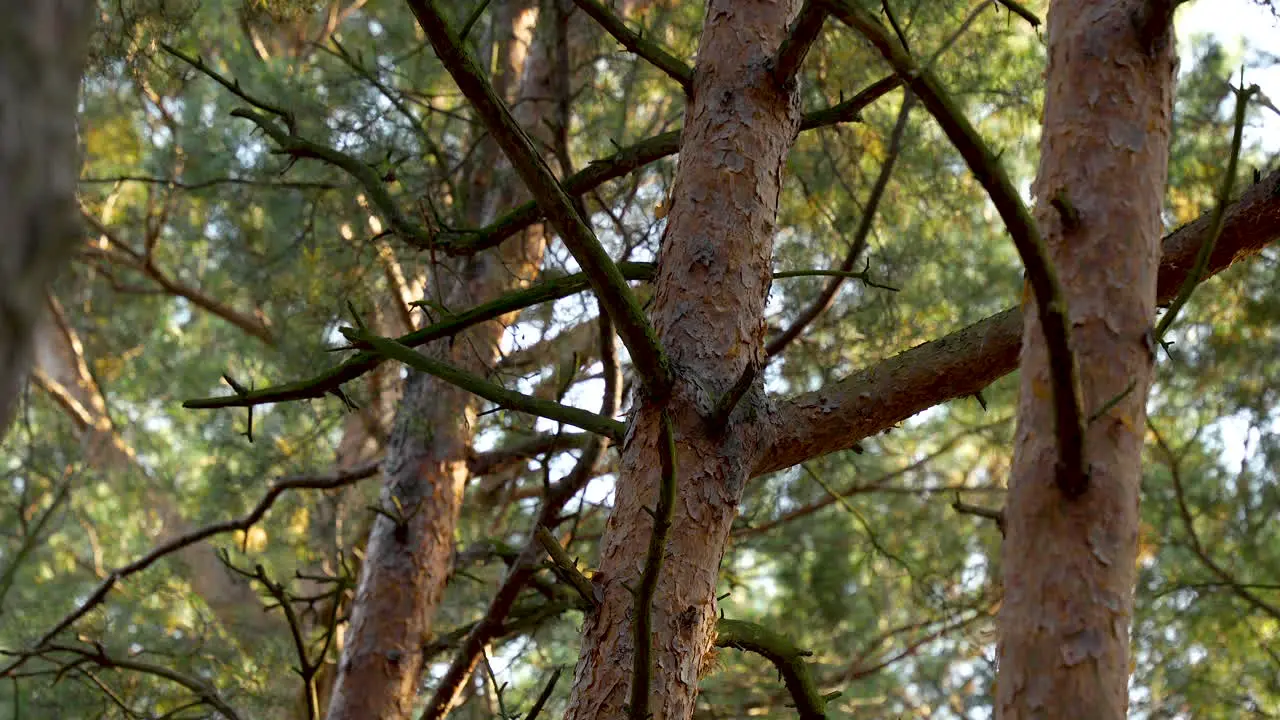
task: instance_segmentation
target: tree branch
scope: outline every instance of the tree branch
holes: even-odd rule
[[[646,39],[626,26],[622,19],[596,0],[574,0],[575,4],[598,23],[603,29],[630,52],[647,61],[679,83],[687,95],[691,90],[693,70],[683,61],[671,54],[654,41]]]
[[[916,94],[937,121],[988,193],[1000,214],[1026,268],[1027,279],[1033,292],[1049,356],[1056,433],[1059,447],[1059,484],[1070,496],[1082,493],[1087,486],[1084,440],[1086,416],[1076,360],[1071,347],[1069,316],[1065,291],[1057,275],[1048,249],[1031,214],[1020,198],[999,161],[929,69],[918,67],[904,48],[871,13],[849,0],[824,0],[834,16],[867,38]]]
[[[733,648],[756,653],[767,659],[777,670],[791,696],[801,720],[822,720],[826,718],[825,708],[828,698],[822,695],[805,661],[811,652],[796,647],[790,640],[755,623],[720,619],[716,626],[716,647]]]
[[[1254,85],[1246,89],[1233,89],[1237,96],[1234,125],[1233,138],[1228,161],[1218,193],[1215,206],[1211,213],[1209,231],[1191,269],[1179,290],[1154,330],[1155,341],[1159,343],[1202,278],[1210,256],[1221,232],[1237,172],[1247,108],[1249,99],[1260,92],[1258,86]]]
[[[532,397],[503,387],[466,372],[434,358],[430,358],[390,338],[384,338],[356,328],[343,327],[340,331],[350,340],[368,345],[376,353],[433,376],[505,408],[527,413],[565,423],[620,442],[627,428],[624,423],[582,409]]]
[[[606,182],[625,176],[639,168],[678,152],[682,130],[677,129],[641,141],[620,150],[612,156],[591,162],[587,167],[565,179],[562,184],[566,192],[575,197],[588,193]],[[450,231],[467,237],[466,242],[441,248],[445,253],[450,253],[452,247],[465,248],[468,253],[490,248],[540,220],[544,216],[535,201],[529,201],[517,207],[484,228],[473,231]],[[859,112],[903,83],[895,74],[874,83],[848,99],[830,107],[808,113],[802,121],[801,132],[860,120]]]
[[[566,503],[585,486],[604,449],[604,441],[595,436],[572,470],[554,486],[547,487],[532,533],[509,570],[500,587],[491,600],[484,617],[471,628],[427,704],[421,717],[425,720],[441,720],[454,705],[467,677],[472,673],[484,649],[506,629],[506,617],[511,613],[520,592],[538,569],[536,562],[544,549],[555,556],[561,548],[547,528],[555,526]],[[600,353],[605,374],[600,415],[607,417],[615,416],[621,403],[620,388],[621,381],[612,329],[605,316],[600,325]],[[572,572],[562,569],[562,573],[589,602],[591,597],[591,585],[573,568]],[[565,557],[559,557],[557,563],[564,562]]]
[[[376,353],[360,351],[345,361],[306,379],[239,393],[183,401],[183,407],[189,409],[211,409],[254,406],[271,403],[320,398],[341,392],[342,385],[357,379],[377,367],[386,358]],[[500,317],[511,312],[567,297],[589,289],[590,283],[583,272],[539,283],[529,288],[511,293],[423,328],[395,338],[395,342],[408,347],[418,347],[439,339],[450,337],[469,327]],[[895,290],[868,280],[863,272],[855,273],[836,270],[779,271],[772,276],[776,279],[816,276],[850,277],[860,279],[871,286]],[[652,263],[625,262],[617,264],[626,280],[646,281],[652,278],[656,268]]]
[[[122,580],[146,569],[164,557],[216,535],[239,530],[246,530],[259,521],[284,491],[299,489],[333,489],[353,484],[376,474],[378,465],[371,462],[332,474],[299,476],[282,479],[272,485],[253,509],[239,518],[212,524],[169,540],[132,562],[109,573],[81,604],[45,633],[32,647],[32,653],[48,646],[54,638],[104,601],[112,588]],[[9,665],[0,670],[0,677],[10,674],[32,655],[28,652],[21,655]]]
[[[81,215],[95,232],[107,238],[112,248],[105,250],[90,246],[82,249],[83,254],[128,267],[140,273],[151,280],[169,295],[183,298],[234,326],[268,346],[275,346],[276,340],[269,325],[262,321],[227,305],[197,288],[186,285],[168,276],[153,262],[128,246],[96,217],[82,207]]]
[[[917,413],[954,398],[967,397],[1016,368],[1022,325],[1019,308],[1012,308],[946,336],[905,351],[828,386],[781,403],[776,418],[777,438],[753,471],[757,475],[790,467],[818,456],[842,450]],[[1211,276],[1256,253],[1280,237],[1280,170],[1251,187],[1228,211],[1219,239],[1210,255],[1206,276]],[[1165,237],[1158,277],[1157,299],[1164,303],[1174,297],[1193,267],[1213,222],[1208,213]]]
[[[905,95],[891,135],[888,152],[874,183],[845,258],[838,269],[842,273],[851,273],[866,245],[878,207],[891,176],[893,168],[900,153],[913,98],[909,91]],[[845,279],[845,275],[836,275],[824,288],[817,298],[801,311],[795,321],[766,344],[766,355],[771,358],[781,353],[793,341],[819,316],[829,308]]]
[[[1181,475],[1179,459],[1167,443],[1150,418],[1147,418],[1147,425],[1165,458],[1165,465],[1169,469],[1174,488],[1180,518],[1189,539],[1192,551],[1204,566],[1217,577],[1236,595],[1258,610],[1268,615],[1274,620],[1280,620],[1280,607],[1270,604],[1249,590],[1216,562],[1204,547],[1194,527],[1194,520],[1187,505]]]
[[[633,590],[635,606],[633,622],[633,640],[634,644],[629,716],[630,720],[648,720],[650,715],[650,679],[653,668],[653,652],[654,632],[652,626],[652,608],[666,551],[668,533],[672,525],[677,494],[677,455],[673,423],[667,411],[663,410],[660,417],[661,433],[658,450],[661,469],[656,506],[649,513],[653,523],[644,565],[638,587]]]
[[[662,398],[669,392],[672,381],[669,364],[652,325],[632,293],[622,273],[595,236],[528,137],[493,90],[485,75],[462,48],[433,0],[407,0],[418,22],[445,67],[527,187],[587,276],[604,310],[608,313],[631,356],[637,373],[645,380],[648,392]]]
[[[819,0],[806,0],[792,25],[790,33],[780,46],[773,60],[773,78],[780,83],[790,82],[795,76],[813,44],[818,38],[825,20],[827,13]]]
[[[535,284],[533,287],[511,293],[395,339],[397,343],[410,347],[418,347],[439,339],[450,337],[467,328],[540,303],[557,300],[586,290],[591,286],[583,272]],[[318,398],[340,391],[342,385],[358,378],[378,366],[384,359],[376,353],[358,352],[349,359],[308,379],[228,396],[218,396],[185,401],[182,406],[189,409],[210,409],[232,407],[247,407],[269,403]],[[653,274],[655,265],[647,263],[620,263],[619,267],[624,277],[630,280],[649,280]]]

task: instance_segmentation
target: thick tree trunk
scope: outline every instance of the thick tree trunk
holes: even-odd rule
[[[1162,197],[1166,180],[1176,58],[1167,16],[1154,33],[1146,32],[1147,0],[1056,0],[1048,15],[1049,59],[1040,169],[1034,190],[1039,202],[1037,214],[1065,288],[1087,412],[1092,412],[1133,387],[1113,408],[1089,425],[1085,440],[1090,477],[1087,491],[1077,499],[1066,496],[1054,481],[1058,455],[1047,353],[1037,312],[1024,312],[1018,428],[1007,506],[997,716],[1005,720],[1066,718],[1117,719],[1126,717],[1130,624],[1132,615],[1145,406],[1154,356],[1150,336],[1155,306],[1160,247]],[[1050,205],[1055,198],[1065,199],[1075,213],[1061,213]]]
[[[759,367],[764,358],[764,305],[770,283],[772,240],[784,162],[798,130],[799,108],[795,93],[772,79],[769,61],[783,39],[799,1],[713,0],[709,6],[699,49],[693,96],[686,118],[672,206],[659,260],[653,317],[676,374],[676,389],[665,407],[643,399],[625,444],[614,509],[606,527],[597,582],[604,595],[601,605],[587,621],[567,719],[596,720],[624,717],[632,678],[634,595],[653,523],[645,508],[654,508],[658,492],[661,413],[670,413],[676,431],[678,500],[652,611],[653,669],[648,695],[652,717],[667,720],[691,718],[699,679],[706,669],[717,615],[715,600],[719,565],[745,483],[766,442],[767,414],[757,387],[742,400],[727,427],[710,427],[705,419],[748,367]]]
[[[21,394],[32,358],[36,327],[41,316],[48,282],[69,262],[73,248],[83,235],[74,199],[78,174],[75,119],[79,85],[87,55],[87,44],[96,3],[86,0],[17,0],[5,3],[0,21],[0,440],[4,437]]]

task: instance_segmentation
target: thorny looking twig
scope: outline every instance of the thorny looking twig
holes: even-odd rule
[[[240,518],[211,524],[163,543],[138,559],[109,573],[82,603],[38,639],[27,652],[9,653],[17,656],[14,661],[0,670],[0,677],[10,675],[30,657],[50,645],[54,638],[103,602],[117,583],[149,567],[161,559],[184,548],[216,535],[237,530],[246,530],[259,521],[285,491],[300,489],[334,489],[354,484],[376,474],[377,463],[370,462],[350,469],[325,475],[297,476],[283,479],[273,484],[254,508]]]

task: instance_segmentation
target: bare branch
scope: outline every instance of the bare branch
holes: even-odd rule
[[[109,573],[79,606],[57,623],[32,645],[33,651],[48,647],[52,640],[104,601],[111,589],[122,580],[146,569],[159,560],[184,548],[219,534],[240,530],[246,530],[259,521],[285,491],[303,489],[333,489],[351,485],[376,474],[378,465],[374,463],[368,463],[345,470],[325,475],[311,475],[288,477],[274,483],[251,511],[237,519],[215,523],[171,539],[134,561]],[[28,652],[0,671],[0,677],[9,675],[29,657]]]
[[[905,95],[894,127],[891,133],[887,154],[872,188],[845,258],[838,269],[842,273],[851,273],[867,244],[874,218],[891,176],[894,165],[901,150],[913,98],[909,91]],[[826,285],[818,297],[803,310],[793,323],[766,344],[766,355],[771,358],[783,352],[788,345],[802,334],[811,323],[830,307],[844,280],[844,275],[838,275]]]
[[[781,404],[776,420],[777,439],[752,472],[757,475],[786,468],[818,456],[848,448],[858,440],[881,431],[917,413],[951,399],[970,396],[1017,367],[1022,325],[1019,308],[1012,308],[967,327],[894,356],[817,391],[801,394]],[[1252,186],[1228,211],[1221,235],[1210,256],[1206,278],[1256,254],[1280,237],[1280,170]],[[1157,299],[1163,303],[1173,298],[1195,264],[1195,260],[1211,228],[1212,218],[1208,213],[1165,237],[1158,277]]]
[[[482,120],[587,276],[604,309],[612,319],[631,356],[636,370],[644,379],[648,392],[662,398],[669,392],[672,381],[670,368],[656,333],[621,272],[580,215],[544,160],[494,91],[485,75],[463,49],[433,0],[409,0],[409,5],[440,60]]]
[[[629,51],[653,65],[676,81],[684,90],[687,95],[690,91],[692,82],[692,69],[686,63],[672,55],[659,44],[642,36],[628,28],[622,19],[596,0],[573,0],[576,5],[597,22],[600,26]]]
[[[789,693],[801,720],[823,720],[827,717],[825,708],[828,698],[821,694],[804,659],[813,653],[797,647],[786,638],[755,623],[722,619],[717,622],[716,647],[734,648],[759,654],[775,666]]]
[[[506,629],[506,621],[520,592],[537,570],[535,563],[543,551],[551,553],[562,570],[561,575],[582,594],[584,601],[591,602],[591,585],[573,567],[571,572],[563,569],[562,563],[573,564],[555,551],[563,551],[547,528],[555,526],[565,504],[586,485],[605,447],[602,438],[593,437],[573,469],[554,486],[548,488],[534,524],[534,531],[512,565],[499,589],[491,600],[484,617],[469,630],[462,644],[426,706],[422,716],[426,720],[440,720],[454,705],[467,677],[472,673],[483,650]],[[601,416],[611,417],[617,413],[621,402],[620,390],[621,380],[612,328],[605,315],[600,322],[600,353],[605,372]]]
[[[109,241],[111,247],[105,250],[91,246],[81,249],[84,255],[102,258],[109,262],[124,265],[138,272],[156,284],[168,295],[183,298],[200,308],[236,327],[268,346],[273,346],[276,341],[271,329],[267,323],[227,305],[199,289],[179,282],[168,276],[149,258],[132,249],[90,212],[82,208],[81,215],[89,224],[92,230]]]
[[[1275,620],[1280,620],[1280,607],[1267,602],[1259,597],[1236,579],[1213,559],[1203,545],[1195,529],[1194,520],[1188,507],[1182,482],[1179,458],[1167,443],[1152,420],[1148,417],[1147,425],[1163,455],[1173,484],[1180,517],[1193,552],[1203,565],[1218,578],[1234,594],[1256,609],[1266,614]]]

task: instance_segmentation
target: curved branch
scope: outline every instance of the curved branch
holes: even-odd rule
[[[825,708],[828,698],[821,694],[804,659],[812,653],[798,648],[786,638],[758,624],[749,622],[721,619],[716,624],[716,647],[733,648],[756,653],[762,656],[775,666],[791,696],[801,720],[823,720],[826,716]]]

